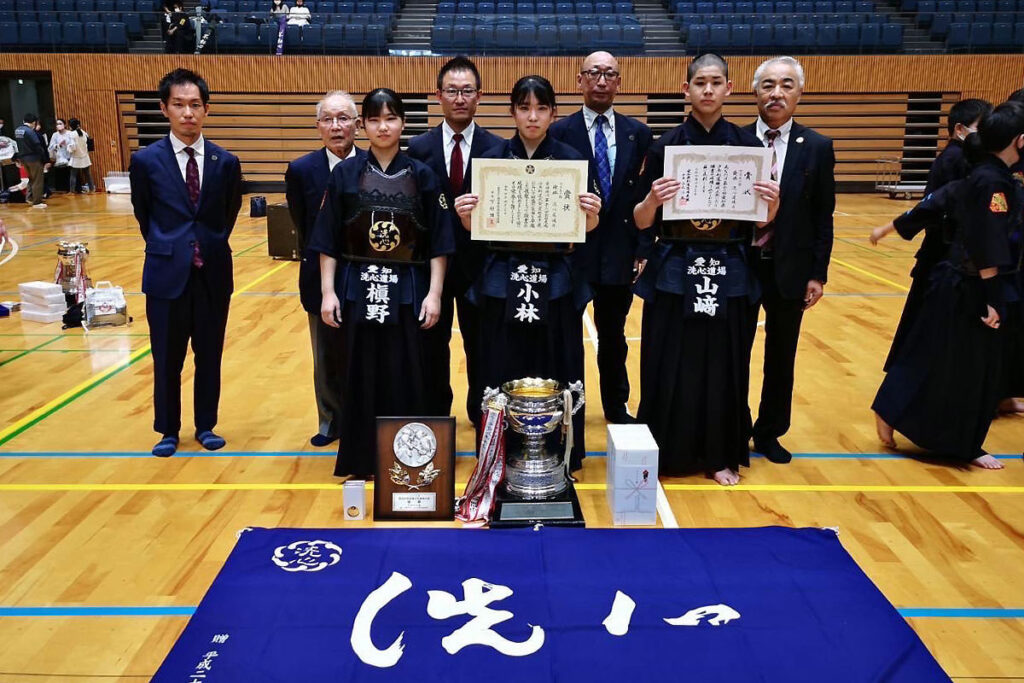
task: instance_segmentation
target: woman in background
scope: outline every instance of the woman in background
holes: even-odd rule
[[[80,121],[76,118],[72,118],[69,122],[73,142],[70,166],[72,170],[71,191],[79,193],[91,192],[95,188],[91,173],[91,161],[88,149],[90,138],[87,132],[82,129]]]

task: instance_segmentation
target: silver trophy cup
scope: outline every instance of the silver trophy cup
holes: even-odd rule
[[[545,437],[564,423],[568,423],[584,404],[583,381],[572,382],[567,388],[556,380],[536,378],[524,378],[503,383],[499,389],[488,388],[484,394],[484,410],[491,400],[500,394],[506,398],[506,418],[511,429],[524,437],[521,450],[506,455],[506,488],[509,494],[522,499],[533,500],[546,499],[564,492],[568,486],[568,464],[560,453],[550,453],[545,446]]]

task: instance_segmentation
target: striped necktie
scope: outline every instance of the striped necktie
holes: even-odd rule
[[[598,174],[598,180],[603,202],[609,202],[611,189],[611,169],[608,154],[608,143],[604,131],[604,124],[609,121],[605,115],[601,114],[595,118],[594,127],[594,156]]]

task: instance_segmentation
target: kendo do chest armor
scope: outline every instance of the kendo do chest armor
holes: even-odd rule
[[[409,264],[421,264],[426,262],[427,229],[423,219],[418,187],[413,169],[409,166],[389,176],[368,163],[359,181],[357,213],[346,222],[343,232],[344,257],[354,261],[380,261]]]

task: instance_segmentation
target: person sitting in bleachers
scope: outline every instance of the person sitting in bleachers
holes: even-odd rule
[[[311,15],[309,8],[304,5],[304,0],[295,0],[295,4],[288,11],[288,24],[291,25],[305,26],[309,24]]]
[[[191,52],[194,45],[194,34],[189,15],[184,10],[182,0],[174,0],[167,30],[166,52],[176,54],[185,54]]]
[[[280,17],[283,16],[287,18],[289,14],[289,6],[282,0],[272,0],[272,3],[270,12],[274,20],[276,20]]]

